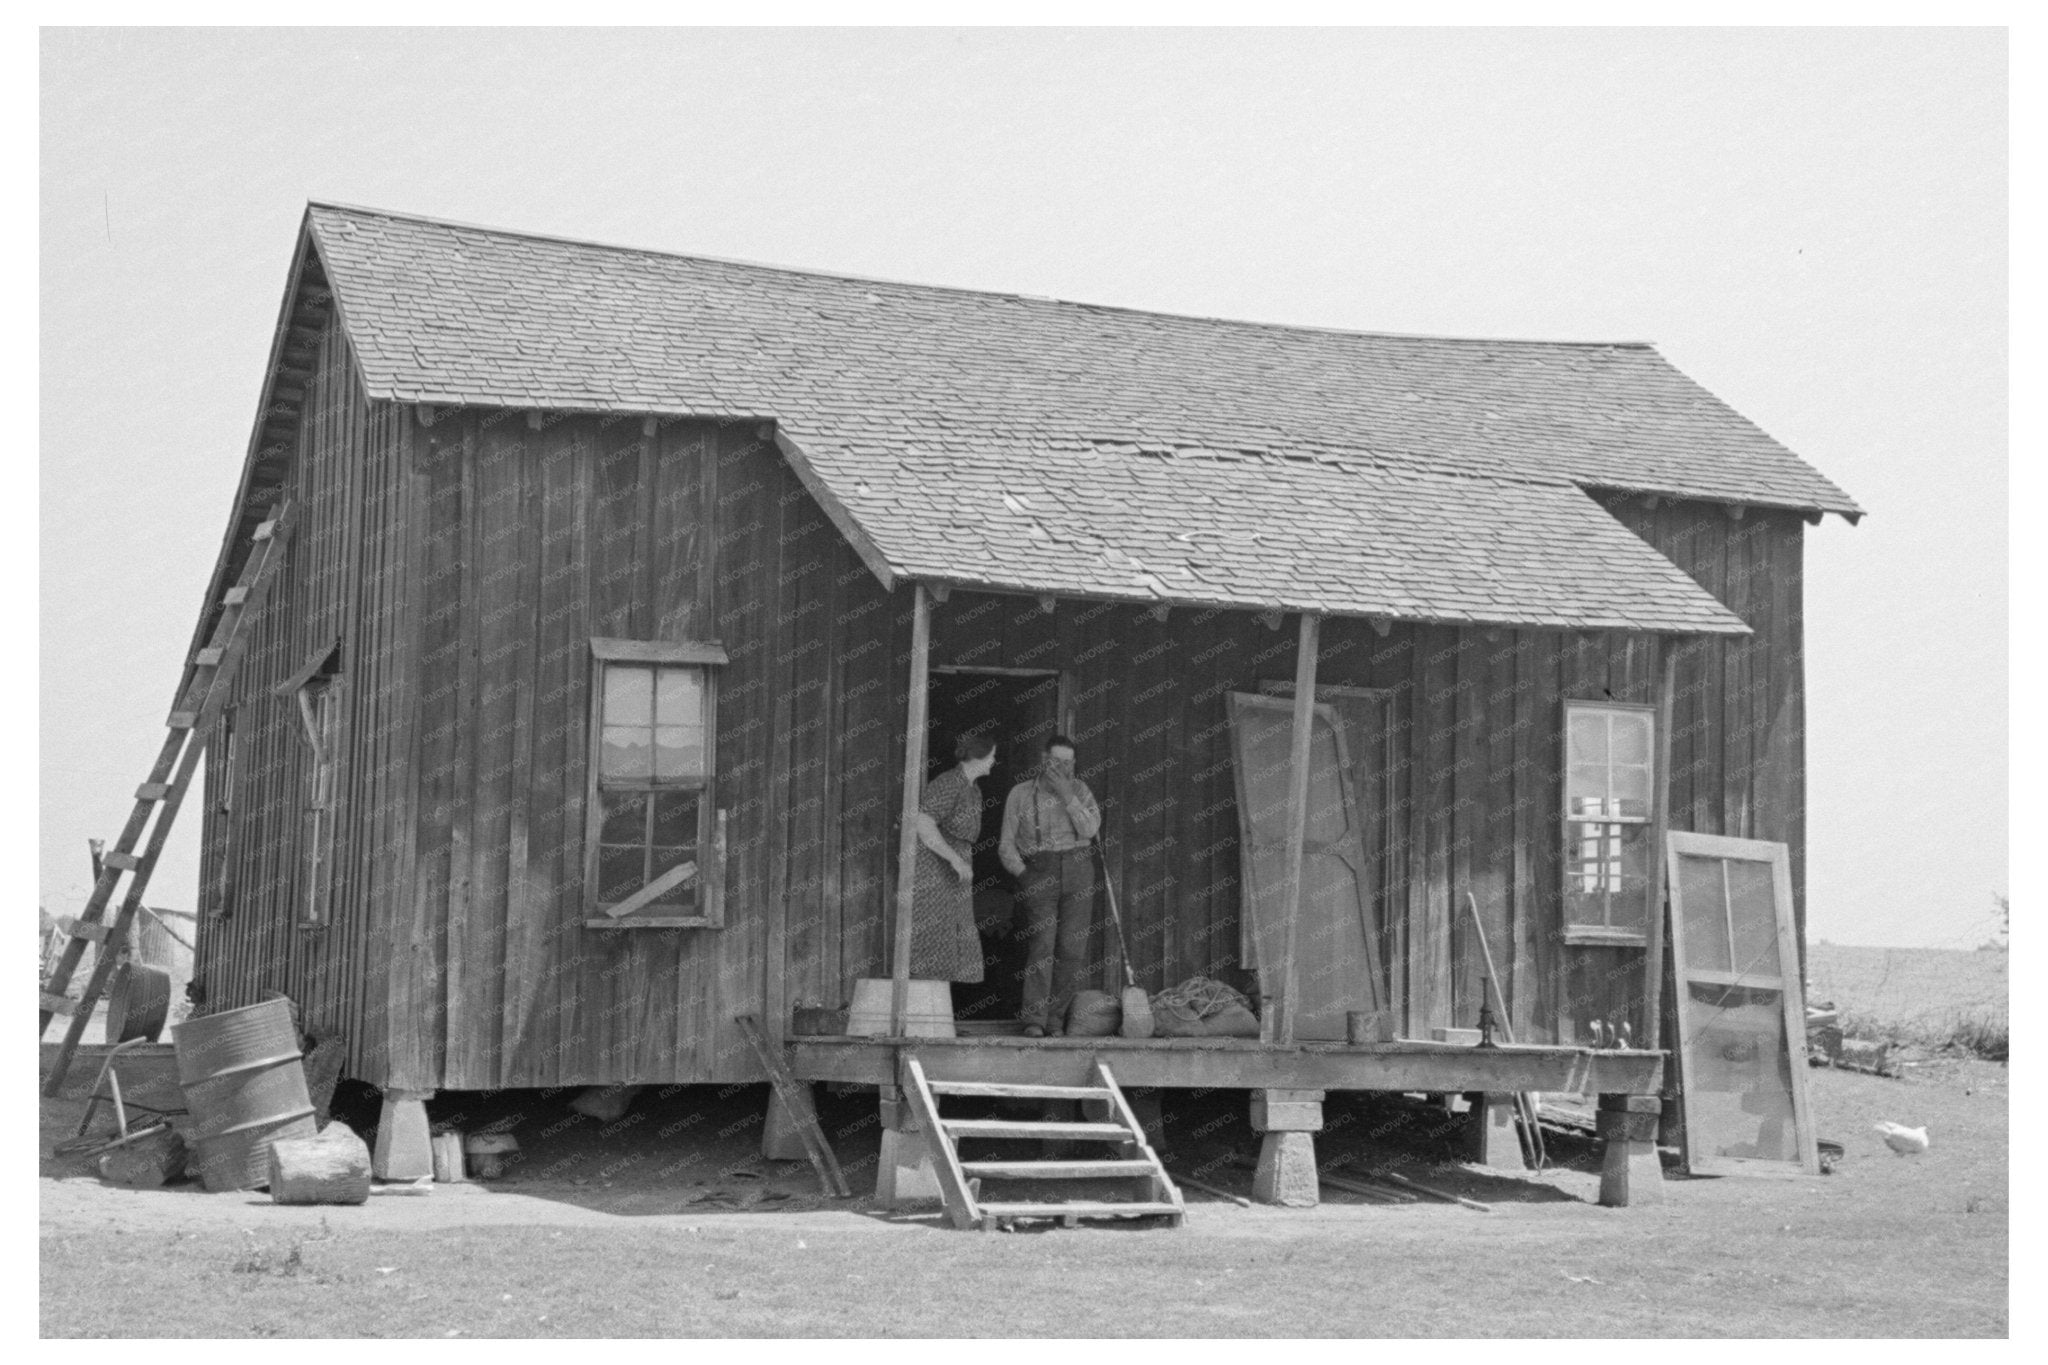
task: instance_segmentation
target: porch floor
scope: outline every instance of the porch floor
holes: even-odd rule
[[[1028,1038],[982,1035],[957,1037],[795,1036],[787,1040],[792,1072],[800,1080],[894,1086],[900,1055],[914,1051],[930,1079],[1079,1085],[1087,1080],[1099,1058],[1125,1087],[1452,1092],[1542,1092],[1582,1094],[1656,1094],[1662,1082],[1663,1052],[1531,1045],[1486,1047],[1410,1040],[1360,1045],[1334,1042],[1263,1043],[1252,1039],[1077,1037]]]

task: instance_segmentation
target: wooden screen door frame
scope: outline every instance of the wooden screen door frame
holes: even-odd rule
[[[1396,714],[1397,690],[1318,682],[1315,688],[1317,704],[1332,708],[1338,720],[1339,744],[1362,800],[1369,796],[1377,808],[1371,812],[1379,837],[1378,863],[1370,889],[1374,898],[1373,921],[1367,928],[1383,979],[1376,984],[1376,991],[1398,1025],[1408,1028],[1405,974],[1392,965],[1405,959],[1406,916],[1394,914],[1396,851],[1399,829],[1396,818],[1398,748]],[[1362,704],[1380,707],[1381,742],[1370,746],[1354,744],[1346,711]],[[1293,679],[1261,679],[1257,686],[1262,695],[1291,699],[1296,691]],[[1241,951],[1249,961],[1251,928],[1248,921],[1241,925]],[[1356,781],[1361,767],[1370,775],[1364,785]]]
[[[1258,693],[1228,692],[1226,705],[1232,732],[1232,758],[1236,789],[1241,847],[1240,948],[1242,961],[1256,963],[1260,890],[1248,821],[1250,784],[1242,763],[1236,721],[1241,707],[1285,707],[1291,714],[1293,683],[1287,683],[1285,697],[1267,689]],[[1303,852],[1332,853],[1351,867],[1362,898],[1360,930],[1366,957],[1366,1004],[1373,1011],[1389,1008],[1389,983],[1378,934],[1377,889],[1366,865],[1353,865],[1353,860],[1332,848],[1317,849],[1312,843]],[[1336,772],[1347,810],[1347,834],[1358,837],[1358,864],[1369,864],[1360,815],[1361,800],[1354,779],[1343,717],[1331,703],[1322,699],[1327,689],[1319,684],[1314,709],[1315,719],[1328,726],[1336,758]],[[1257,968],[1262,991],[1268,988],[1265,967]],[[1299,1010],[1290,1003],[1289,1017],[1299,1017]]]
[[[1675,1061],[1680,1081],[1680,1104],[1685,1116],[1684,1154],[1687,1170],[1696,1173],[1791,1174],[1793,1167],[1808,1175],[1819,1175],[1817,1143],[1810,1110],[1804,1050],[1805,1013],[1787,844],[1670,830],[1665,849],[1670,921],[1667,936],[1671,948],[1675,994],[1672,1006],[1677,1022]],[[1780,994],[1798,1160],[1721,1156],[1698,1150],[1694,1136],[1707,1130],[1695,1125],[1690,1071],[1695,1040],[1686,1003],[1689,984],[1696,977],[1702,981],[1775,990]],[[1771,870],[1779,974],[1774,978],[1734,969],[1725,973],[1689,966],[1680,863],[1687,856],[1721,862],[1738,861],[1766,864]]]

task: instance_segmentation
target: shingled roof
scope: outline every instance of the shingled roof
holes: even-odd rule
[[[1742,623],[1592,501],[1586,487],[1858,514],[1842,491],[1644,346],[1447,340],[1220,321],[830,275],[603,246],[315,203],[307,221],[372,397],[397,401],[769,420],[797,471],[882,576],[1090,596],[1426,619],[1594,628],[1736,632]]]

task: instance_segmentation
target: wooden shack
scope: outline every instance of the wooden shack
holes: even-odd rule
[[[294,254],[260,409],[209,600],[234,579],[254,525],[288,501],[294,529],[209,749],[196,993],[210,1010],[286,991],[316,1029],[346,1038],[351,1073],[393,1091],[760,1079],[732,1020],[749,1012],[815,1077],[885,1077],[884,1043],[790,1039],[797,1005],[843,1006],[858,979],[891,976],[905,779],[959,729],[990,728],[1004,746],[990,802],[1055,726],[1072,735],[1105,813],[1104,848],[1138,983],[1156,991],[1197,975],[1234,980],[1291,1022],[1255,1047],[1314,1046],[1315,1076],[1241,1060],[1205,1083],[1488,1090],[1426,1048],[1378,1071],[1345,1054],[1344,1017],[1378,1009],[1405,1040],[1476,1022],[1483,956],[1463,903],[1473,897],[1517,1037],[1562,1068],[1621,1023],[1653,1041],[1664,827],[1786,841],[1804,896],[1803,530],[1827,513],[1860,514],[1837,487],[1644,346],[1389,336],[1183,317],[690,258],[315,203]],[[962,1017],[1004,1018],[1004,973],[955,993]],[[1100,916],[1102,984],[1121,983],[1119,955]],[[1008,883],[990,860],[979,884],[998,919]]]

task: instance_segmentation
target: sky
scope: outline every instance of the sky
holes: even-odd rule
[[[1834,516],[1807,533],[1809,937],[1843,943],[1971,948],[1991,935],[2007,880],[2007,51],[2000,29],[1409,29],[1329,30],[44,30],[41,43],[39,208],[39,889],[52,911],[76,910],[91,887],[86,839],[115,836],[152,757],[233,499],[304,202],[315,198],[659,249],[1193,314],[1377,331],[1654,342],[1667,358],[1848,490],[1870,513],[1856,528]],[[195,802],[153,880],[149,903],[189,910],[197,882]]]

